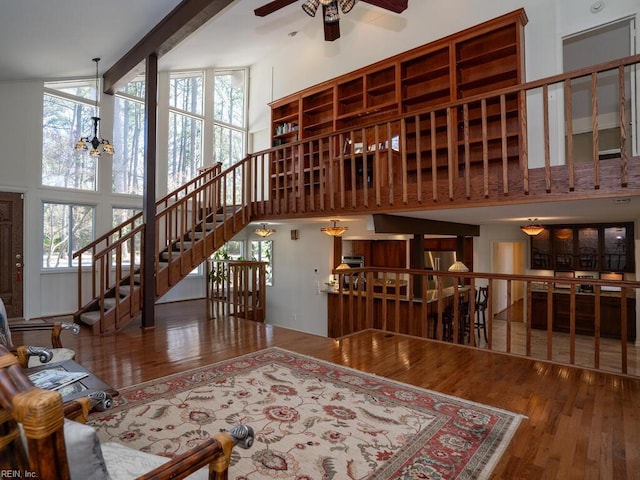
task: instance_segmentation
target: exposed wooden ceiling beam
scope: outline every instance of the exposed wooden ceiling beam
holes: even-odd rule
[[[479,236],[479,225],[474,225],[415,218],[394,215],[380,214],[373,214],[374,230],[377,233],[411,234],[430,234],[443,235],[468,236]]]
[[[103,77],[104,83],[104,93],[113,94],[117,88],[125,84],[144,70],[144,63],[148,56],[155,53],[159,59],[234,1],[234,0],[184,0],[119,60],[110,68],[106,71]]]

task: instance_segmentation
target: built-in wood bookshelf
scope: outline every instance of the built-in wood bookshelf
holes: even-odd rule
[[[464,109],[437,110],[433,115],[424,109],[433,109],[452,101],[464,99],[521,83],[523,79],[524,28],[527,18],[523,8],[479,25],[365,67],[296,93],[270,104],[272,111],[273,146],[277,146],[341,130],[347,129],[354,142],[372,144],[373,138],[355,139],[364,125],[385,120],[416,111],[416,116],[406,120],[406,168],[410,175],[419,168],[427,171],[435,160],[438,167],[446,167],[450,158],[449,148],[453,148],[453,154],[459,164],[463,163],[468,151],[470,163],[483,163],[485,149],[489,161],[502,160],[506,152],[508,159],[517,159],[519,143],[519,100],[516,94],[481,103],[471,103]],[[321,169],[321,160],[308,146],[304,146],[303,165],[297,170],[304,172],[316,165]],[[334,158],[340,154],[341,145],[314,148]],[[482,142],[483,128],[489,133],[486,149]],[[307,185],[307,181],[292,179],[287,184]],[[287,172],[284,166],[273,166],[272,171]],[[482,122],[483,109],[486,113],[486,126]],[[287,163],[285,154],[277,161]],[[367,128],[366,137],[373,130]],[[397,135],[397,128],[391,135]]]

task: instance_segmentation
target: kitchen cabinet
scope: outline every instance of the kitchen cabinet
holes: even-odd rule
[[[621,295],[609,292],[600,296],[601,321],[600,330],[602,337],[618,339],[621,337]],[[595,295],[590,293],[575,293],[575,334],[594,335],[595,329]],[[552,292],[553,320],[553,331],[570,332],[570,292],[556,291]],[[532,291],[532,313],[531,324],[532,328],[547,330],[547,303],[548,293],[544,291]],[[627,341],[635,341],[636,335],[635,312],[635,299],[627,297],[626,301],[627,319]]]
[[[403,268],[407,268],[407,242],[404,240],[354,240],[352,244],[353,255],[363,255],[366,267]]]
[[[559,271],[616,272],[634,273],[635,269],[634,250],[634,225],[630,222],[617,224],[587,224],[546,226],[544,230],[536,236],[531,237],[530,244],[530,264],[532,269],[541,269]]]

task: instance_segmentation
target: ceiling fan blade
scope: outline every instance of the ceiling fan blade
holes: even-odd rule
[[[334,41],[340,37],[340,31],[339,22],[334,22],[330,23],[324,23],[324,37],[325,41]]]
[[[272,13],[291,4],[296,3],[297,0],[274,0],[254,10],[255,15],[258,16],[263,17]]]
[[[375,6],[386,9],[395,13],[400,13],[408,8],[408,0],[362,0],[363,2],[368,3]]]

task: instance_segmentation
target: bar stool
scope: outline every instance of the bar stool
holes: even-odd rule
[[[476,292],[476,298],[475,302],[476,306],[476,316],[475,327],[478,332],[478,339],[480,339],[480,329],[483,330],[485,342],[488,342],[486,324],[486,311],[488,303],[488,287],[479,287]]]
[[[470,334],[470,302],[467,294],[461,293],[458,300],[458,339],[457,343],[461,344],[465,344],[467,340],[467,335]],[[449,305],[443,313],[443,340],[449,342],[453,341],[454,325],[454,320],[455,322],[453,305]]]

